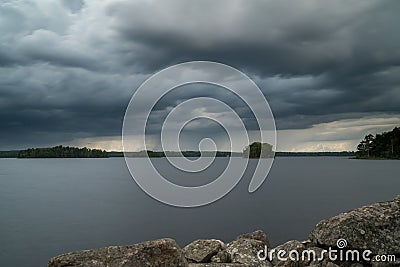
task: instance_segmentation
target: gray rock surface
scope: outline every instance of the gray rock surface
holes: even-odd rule
[[[188,263],[184,257],[182,251],[173,239],[166,238],[166,239],[155,240],[127,246],[115,246],[90,250],[86,250],[68,253],[57,256],[51,259],[47,266],[52,267],[133,267],[187,267]]]
[[[321,221],[316,226],[311,232],[309,237],[315,246],[328,247],[335,247],[338,239],[342,238],[347,241],[347,248],[351,249],[366,250],[370,250],[375,254],[391,254],[400,255],[400,196],[397,196],[394,200],[370,205],[355,209]]]
[[[210,240],[203,239],[198,240],[194,241],[183,248],[184,255],[190,262],[205,263],[210,262],[211,258],[219,252],[225,249],[225,245],[222,241],[214,239],[208,239]]]
[[[267,245],[267,247],[271,247],[267,235],[261,230],[256,230],[256,231],[249,233],[243,234],[238,236],[236,239],[251,239],[260,241],[265,245]]]
[[[304,262],[300,260],[301,256],[301,253],[307,248],[300,241],[294,240],[292,240],[278,246],[275,248],[276,252],[282,250],[286,252],[283,256],[283,257],[288,259],[284,261],[279,261],[277,257],[274,257],[272,260],[273,265],[276,266],[306,266],[309,261]],[[299,254],[297,255],[289,255],[290,251],[295,251]],[[289,257],[296,258],[296,260],[289,259],[291,258]]]
[[[265,248],[264,242],[253,239],[241,238],[233,241],[227,244],[227,251],[230,255],[232,263],[239,263],[243,264],[248,267],[257,267],[255,266],[263,267],[272,266],[272,264],[265,260],[259,260],[257,256],[258,251],[266,249]]]
[[[231,262],[230,255],[226,250],[223,250],[219,252],[211,258],[211,262],[214,263],[229,263]]]
[[[234,263],[191,263],[190,262],[189,267],[247,267],[246,265]]]
[[[310,256],[309,262],[308,265],[314,267],[326,267],[329,262],[330,262],[326,254],[322,255],[324,256],[321,260],[321,257],[323,249],[318,247],[310,247],[306,249],[309,251],[313,251],[315,256],[315,258],[311,258],[313,256]]]
[[[313,242],[312,244],[311,240],[308,239],[308,240],[301,241],[301,242],[306,248],[311,247],[313,246]]]
[[[345,264],[339,265],[342,267],[364,267],[364,265],[360,263],[348,263],[350,264]]]
[[[399,267],[400,265],[400,260],[396,259],[396,261],[394,262],[372,262],[371,266],[374,267]]]

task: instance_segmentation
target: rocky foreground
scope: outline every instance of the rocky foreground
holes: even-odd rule
[[[181,249],[174,240],[168,238],[140,243],[128,246],[115,246],[90,250],[79,251],[60,255],[51,259],[47,266],[52,267],[92,266],[97,267],[144,267],[148,266],[171,267],[223,267],[315,266],[326,266],[330,267],[341,266],[350,267],[373,266],[400,266],[400,195],[393,200],[366,206],[340,214],[334,217],[323,220],[316,225],[309,235],[310,240],[302,241],[292,240],[274,248],[275,251],[271,254],[272,249],[265,233],[259,230],[251,233],[240,235],[234,240],[228,243],[216,239],[196,240]],[[330,255],[329,250],[336,250]]]

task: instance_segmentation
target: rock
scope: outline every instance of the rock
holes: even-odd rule
[[[283,244],[276,247],[275,250],[285,250],[287,252],[291,250],[296,250],[300,252],[301,252],[306,248],[304,244],[302,242],[295,240],[290,240]]]
[[[225,250],[223,250],[219,252],[211,258],[211,262],[214,263],[230,263],[231,261],[229,253]]]
[[[127,246],[115,246],[89,250],[78,251],[60,255],[55,257],[50,260],[47,266],[52,267],[106,267],[110,266],[131,267],[160,266],[158,267],[187,267],[188,263],[184,257],[182,251],[173,239],[166,238],[166,239],[155,240]]]
[[[400,266],[400,261],[398,260],[394,261],[396,262],[372,262],[371,266],[374,267],[389,267],[398,266],[396,267]]]
[[[366,266],[370,267],[375,265],[372,262],[372,266],[370,263],[362,262],[364,263],[358,262],[342,262],[338,265],[341,267],[365,267],[363,266],[368,267]],[[391,266],[397,266],[395,265],[388,265]]]
[[[353,263],[349,264],[349,267],[364,267],[364,265],[360,263]],[[341,265],[340,265],[341,267],[343,266]]]
[[[316,246],[327,247],[336,247],[337,239],[345,239],[347,243],[346,249],[356,249],[362,251],[367,250],[371,250],[374,255],[381,254],[391,254],[400,255],[400,195],[394,200],[370,205],[355,209],[321,221],[316,226],[311,232],[309,237]]]
[[[191,262],[201,263],[205,263],[210,262],[211,258],[219,252],[223,250],[225,248],[225,244],[222,241],[214,239],[207,240],[203,239],[199,240],[197,240],[187,245],[183,250],[185,257]]]
[[[339,265],[341,267],[362,267],[364,266],[362,263],[354,262],[356,263],[352,262],[340,262]],[[367,265],[369,266],[371,266],[371,265]],[[366,264],[365,267],[366,266],[367,266]]]
[[[257,255],[259,251],[265,249],[265,244],[261,241],[253,239],[244,238],[240,238],[233,241],[228,244],[226,250],[230,255],[232,263],[238,263],[243,264],[247,267],[262,267],[273,266],[270,262],[266,260],[262,260],[258,259]]]
[[[190,262],[189,267],[247,267],[246,265],[234,263],[191,263]]]
[[[335,263],[324,260],[324,261],[317,263],[313,262],[308,265],[305,266],[312,267],[339,267],[339,265],[335,264]]]
[[[316,267],[326,267],[329,262],[330,264],[330,260],[327,254],[322,254],[323,249],[318,247],[311,247],[307,248],[308,251],[312,251],[315,253],[308,259],[309,261],[309,266]],[[322,259],[321,256],[321,255],[323,255]],[[315,254],[315,259],[314,257]]]
[[[267,245],[267,247],[270,247],[270,243],[266,234],[261,230],[256,230],[256,231],[249,233],[243,234],[238,236],[236,239],[252,239],[257,240],[263,242],[264,245]]]
[[[311,240],[308,239],[308,240],[301,241],[301,242],[306,248],[311,247],[313,246],[313,242],[312,244]]]
[[[276,266],[306,266],[309,261],[305,262],[301,260],[301,257],[302,253],[306,248],[302,243],[296,240],[292,240],[276,247],[275,250],[274,256],[272,260],[272,263]],[[287,258],[287,260],[283,261],[279,261],[276,252],[277,254],[280,250],[285,251],[285,255],[282,255],[283,258]],[[298,254],[296,254],[292,253],[292,251],[296,253]],[[293,258],[295,259],[291,259],[291,257]]]

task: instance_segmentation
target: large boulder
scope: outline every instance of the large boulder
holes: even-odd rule
[[[323,249],[318,247],[308,247],[306,251],[313,252],[313,257],[311,253],[310,255],[309,262],[307,265],[311,267],[329,267],[327,266],[333,267],[337,264],[333,265],[331,264],[333,264],[330,260],[328,256],[329,255],[323,254]],[[346,266],[349,267],[360,267],[358,266]],[[321,255],[323,256],[321,260]]]
[[[284,255],[281,256],[284,258],[288,258],[284,261],[279,261],[279,260],[275,253],[274,256],[272,260],[273,265],[276,266],[304,266],[308,265],[305,262],[301,261],[301,256],[302,252],[306,249],[305,245],[303,244],[299,241],[295,240],[292,240],[276,247],[275,250],[276,252],[281,251],[285,251]],[[293,255],[290,253],[294,252],[298,253],[297,255]]]
[[[189,267],[247,267],[247,266],[242,264],[228,263],[189,263]]]
[[[111,266],[126,267],[159,267],[187,267],[188,263],[184,257],[182,251],[173,239],[166,238],[166,239],[155,240],[127,246],[115,246],[89,250],[78,251],[60,255],[53,258],[49,261],[47,267],[107,267]]]
[[[260,241],[269,248],[270,248],[270,243],[266,234],[261,230],[256,230],[256,231],[249,233],[243,234],[238,236],[236,239],[251,239]]]
[[[265,244],[261,241],[253,239],[241,238],[233,241],[227,244],[227,248],[226,250],[229,254],[232,263],[239,263],[244,265],[247,267],[268,267],[273,265],[269,261],[265,260],[260,260],[257,255],[259,251],[265,249]]]
[[[219,252],[211,258],[211,262],[214,263],[229,263],[231,262],[230,255],[226,250],[223,250]]]
[[[225,245],[222,241],[214,239],[207,240],[205,239],[201,239],[193,242],[184,247],[183,250],[185,256],[189,261],[190,262],[201,263],[205,263],[210,262],[211,258],[219,252],[225,249]]]
[[[400,195],[394,199],[395,200],[370,205],[355,209],[321,221],[316,226],[311,232],[309,237],[315,246],[324,247],[336,247],[338,239],[345,239],[347,242],[346,249],[371,250],[373,254],[391,254],[400,255]]]

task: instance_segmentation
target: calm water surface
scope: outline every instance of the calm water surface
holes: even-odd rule
[[[49,258],[58,254],[71,251],[113,245],[133,244],[137,242],[165,237],[173,237],[182,246],[197,238],[217,238],[228,241],[239,234],[257,229],[261,229],[267,232],[273,245],[292,239],[306,240],[309,232],[319,220],[359,206],[391,199],[400,192],[400,161],[368,161],[329,157],[310,158],[277,158],[266,181],[259,190],[252,194],[246,192],[251,177],[244,177],[236,188],[221,200],[204,207],[187,209],[171,207],[158,202],[142,192],[132,179],[122,158],[96,159],[0,159],[0,266],[45,266]],[[168,168],[164,159],[154,159],[176,183],[191,184],[184,173],[173,173]],[[196,178],[195,185],[199,180],[208,182],[211,173],[219,173],[229,159],[218,158],[214,167]]]

